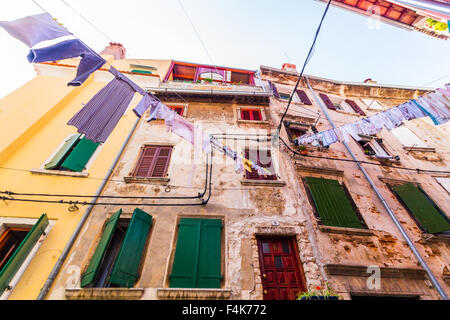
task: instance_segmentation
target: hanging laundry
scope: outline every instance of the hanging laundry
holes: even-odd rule
[[[141,99],[137,106],[133,109],[133,111],[136,115],[138,117],[142,117],[142,116],[146,111],[149,107],[156,108],[157,106],[160,102],[160,100],[153,95],[149,93],[146,93]]]
[[[174,117],[173,124],[171,128],[172,133],[174,133],[180,137],[194,144],[195,140],[195,138],[194,134],[195,128],[194,124],[187,120],[183,117],[174,112]]]
[[[242,163],[245,170],[249,172],[252,172],[253,162],[245,158],[242,158]]]
[[[390,120],[394,126],[394,127],[398,127],[402,125],[403,125],[403,121],[405,118],[402,113],[401,111],[396,108],[392,108],[385,111],[385,114]]]
[[[447,122],[449,118],[449,116],[444,112],[435,106],[433,102],[423,97],[420,97],[416,99],[418,100],[413,99],[412,101],[428,115],[434,123],[435,125],[439,125]]]
[[[356,125],[354,124],[348,124],[341,127],[342,132],[343,131],[347,134],[351,136],[357,141],[360,141],[361,139],[359,135],[358,134],[358,129]]]
[[[126,110],[134,95],[135,91],[130,85],[118,77],[116,77],[111,81],[96,94],[80,111],[71,118],[67,124],[77,127],[79,133],[84,133],[86,138],[95,142],[105,142]]]
[[[397,107],[397,109],[401,111],[402,114],[406,120],[411,120],[420,118],[428,116],[423,110],[423,109],[418,107],[416,104],[411,101],[402,104]]]
[[[72,35],[71,33],[61,26],[48,14],[42,14],[34,15],[11,21],[0,21],[0,26],[4,28],[9,34],[25,44],[30,48],[40,42],[54,39],[65,36]]]
[[[79,86],[88,78],[90,74],[94,72],[102,66],[106,61],[92,51],[78,39],[70,39],[50,46],[36,49],[31,49],[27,57],[28,61],[32,63],[46,62],[49,61],[61,60],[80,56],[81,58],[75,79],[69,82],[68,85],[73,86]]]
[[[159,102],[156,106],[151,108],[149,117],[147,121],[149,122],[156,119],[163,119],[165,122],[168,132],[173,125],[173,124],[176,112],[161,102]]]
[[[332,129],[328,130],[323,133],[323,146],[328,146],[338,141],[338,138],[334,130]]]
[[[447,86],[444,88],[439,88],[437,91],[443,94],[448,98],[450,99],[450,85],[448,86]]]

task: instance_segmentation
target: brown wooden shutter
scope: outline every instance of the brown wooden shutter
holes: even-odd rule
[[[344,100],[350,105],[355,112],[363,116],[367,116],[366,115],[363,111],[353,100],[348,99]]]
[[[307,95],[304,90],[296,90],[297,94],[297,95],[301,101],[303,103],[307,105],[312,105],[312,103]]]
[[[140,177],[149,177],[152,167],[155,154],[157,152],[158,148],[158,147],[145,146],[142,151],[140,159],[139,159],[137,167],[136,167],[134,175]]]
[[[172,149],[172,147],[159,147],[158,152],[157,158],[156,159],[151,177],[164,177],[168,166]]]
[[[260,177],[257,171],[256,171],[253,167],[251,172],[250,172],[246,170],[246,178],[249,179],[256,180],[260,180]],[[246,150],[245,151],[245,158],[246,158],[253,162],[254,162],[258,163],[258,159],[250,159],[249,158],[250,153],[248,149]],[[258,156],[256,157],[258,158]]]
[[[336,110],[336,108],[330,99],[326,94],[320,93],[319,94],[319,95],[323,101],[329,109]]]

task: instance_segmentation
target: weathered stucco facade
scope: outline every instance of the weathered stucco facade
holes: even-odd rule
[[[439,296],[405,240],[367,180],[354,162],[333,160],[333,158],[353,160],[342,143],[333,143],[329,148],[306,146],[307,156],[300,155],[299,147],[289,142],[288,133],[284,124],[280,137],[299,154],[295,154],[284,148],[295,168],[299,186],[298,193],[301,206],[315,238],[321,263],[328,282],[345,299],[374,296],[391,296],[438,300]],[[448,275],[450,257],[448,234],[431,235],[422,230],[388,186],[403,184],[407,182],[417,183],[448,217],[450,200],[448,191],[435,179],[450,176],[433,172],[421,172],[391,168],[390,166],[448,172],[449,154],[448,140],[450,124],[435,126],[428,117],[409,121],[404,125],[425,143],[408,148],[391,132],[385,129],[378,134],[384,151],[392,157],[399,156],[399,161],[394,158],[386,160],[365,153],[363,147],[350,137],[349,146],[358,160],[377,163],[381,165],[362,165],[392,210],[447,295],[450,289]],[[427,89],[420,89],[379,85],[375,83],[345,83],[310,76],[309,83],[303,78],[298,88],[306,93],[312,104],[304,104],[298,99],[293,101],[285,118],[291,125],[311,131],[312,123],[319,132],[333,128],[322,110],[325,110],[337,127],[364,117],[343,103],[347,99],[354,100],[367,116],[425,94]],[[362,229],[332,227],[321,224],[311,196],[307,191],[305,177],[318,177],[337,180],[344,185],[366,227]],[[272,81],[281,95],[291,93],[298,78],[298,72],[261,66],[261,79]],[[271,97],[272,119],[279,121],[287,105],[287,100]],[[373,274],[372,266],[381,268],[380,285],[374,288],[368,285],[369,276]],[[330,110],[320,96],[323,92],[336,105],[340,105],[343,110]],[[366,104],[362,99],[378,100],[377,108],[369,108],[371,101]]]

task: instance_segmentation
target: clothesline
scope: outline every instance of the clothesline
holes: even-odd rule
[[[361,141],[360,134],[372,136],[378,133],[384,128],[388,130],[402,126],[405,121],[421,118],[428,116],[436,126],[446,123],[450,118],[450,84],[444,88],[440,88],[433,92],[428,93],[416,99],[413,99],[404,103],[349,124],[312,134],[307,134],[297,138],[294,140],[295,144],[300,145],[315,143],[319,143],[324,146],[328,146],[334,143],[341,141],[348,142],[349,135],[357,141]]]
[[[148,120],[159,119],[165,120],[167,130],[194,144],[196,128],[193,123],[184,118],[168,107],[152,94],[144,90],[111,65],[108,71],[114,75],[114,79],[93,96],[90,101],[69,120],[68,125],[74,126],[88,139],[95,142],[105,142],[127,109],[136,91],[143,96],[138,104],[132,111],[140,118],[149,107],[150,109],[150,116]],[[75,78],[67,84],[71,86],[79,86],[94,72],[104,65],[107,61],[83,43],[80,39],[71,39],[62,41],[52,45],[40,48],[34,48],[38,44],[48,40],[53,40],[73,34],[68,31],[56,22],[49,14],[45,13],[26,17],[12,21],[0,21],[0,26],[13,36],[31,48],[27,57],[29,62],[34,63],[60,60],[77,57],[81,58]],[[223,152],[234,160],[236,171],[241,173],[244,169],[250,172],[254,169],[261,175],[266,174],[272,174],[269,170],[241,156],[215,139],[208,135],[203,135],[203,147],[204,152],[209,152],[212,145]]]

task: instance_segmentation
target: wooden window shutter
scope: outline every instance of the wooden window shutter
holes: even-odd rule
[[[251,120],[250,110],[241,110],[241,120]]]
[[[67,154],[78,141],[80,139],[81,135],[82,134],[75,134],[70,137],[66,140],[64,144],[52,158],[49,162],[47,162],[44,166],[45,169],[55,169],[59,167],[64,158]]]
[[[221,232],[222,224],[220,219],[205,219],[183,218],[180,221],[178,238],[172,272],[170,279],[170,288],[220,288],[221,272]]]
[[[222,221],[219,219],[203,219],[201,226],[201,234],[199,246],[199,251],[198,274],[196,288],[220,288],[220,283],[222,278],[221,273],[221,239]]]
[[[69,170],[77,172],[81,172],[85,167],[92,155],[98,147],[100,143],[96,143],[83,137],[74,148],[67,157],[61,165],[61,167]]]
[[[246,175],[246,179],[256,180],[260,180],[261,178],[258,173],[253,167],[251,172],[245,170]],[[257,159],[249,159],[250,155],[250,152],[247,148],[245,151],[245,158],[250,160],[250,161],[258,163],[259,154],[257,155]]]
[[[93,283],[95,279],[104,255],[107,249],[110,242],[120,216],[122,212],[122,209],[120,209],[110,217],[106,223],[104,230],[98,245],[85,272],[83,274],[81,278],[81,287],[85,287]]]
[[[172,149],[172,147],[159,147],[158,151],[158,155],[156,156],[153,171],[151,175],[151,177],[164,177],[166,173],[170,158]]]
[[[275,85],[276,84],[274,84],[270,81],[268,81],[269,86],[272,92],[275,97],[280,98],[279,92],[278,91]]]
[[[319,95],[328,108],[332,110],[336,110],[336,108],[330,99],[326,94],[320,93],[319,94]]]
[[[302,90],[298,89],[300,90],[296,90],[297,95],[301,102],[307,105],[312,105],[312,103],[307,95],[304,90]]]
[[[411,183],[408,183],[392,187],[394,191],[399,197],[403,203],[424,229],[429,233],[437,233],[450,230],[450,224],[449,220],[435,204],[418,187]]]
[[[139,268],[150,228],[152,225],[152,216],[141,210],[136,208],[133,213],[131,221],[128,227],[122,244],[110,276],[109,282],[120,287],[133,287],[136,280],[139,276]]]
[[[18,247],[8,261],[0,271],[0,295],[8,286],[10,282],[23,263],[34,246],[40,237],[44,232],[49,223],[48,218],[46,214],[42,214],[38,220]]]
[[[351,205],[349,200],[346,195],[344,190],[337,180],[310,177],[306,177],[305,179],[311,192],[314,203],[320,217],[323,225],[353,228],[363,228],[363,227]]]
[[[252,120],[257,121],[261,121],[262,119],[261,112],[262,111],[254,109],[256,110],[251,110],[252,114]]]
[[[170,288],[196,288],[196,282],[198,265],[199,245],[200,239],[201,219],[181,218],[180,222],[175,255],[173,265],[172,272],[170,276]]]
[[[366,115],[361,108],[357,105],[355,101],[349,99],[345,99],[346,103],[350,105],[355,112],[363,116],[367,116]]]
[[[254,162],[261,167],[266,168],[267,168],[273,171],[272,161],[269,161],[269,163],[262,163],[261,161],[261,157],[262,159],[260,152],[267,152],[267,157],[271,158],[271,151],[269,150],[258,150],[257,153],[257,159],[249,159],[250,155],[250,151],[247,149],[245,152],[245,158],[246,158]],[[246,173],[246,177],[247,179],[256,180],[276,180],[277,178],[276,174],[270,175],[259,175],[258,171],[253,168],[252,167],[252,172],[245,171]]]
[[[170,159],[172,147],[145,146],[142,150],[140,158],[136,167],[134,171],[134,175],[138,177],[164,177],[166,173]]]

